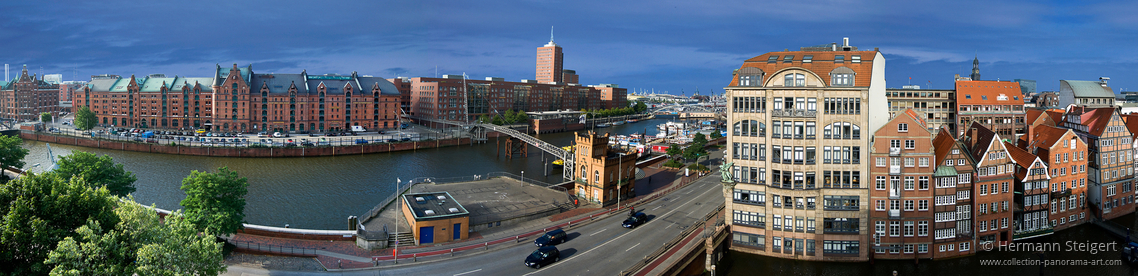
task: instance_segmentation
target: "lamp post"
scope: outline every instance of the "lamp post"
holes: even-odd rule
[[[521,173],[521,186],[524,187],[524,170],[522,170]]]
[[[624,155],[625,154],[621,153],[618,158],[618,163],[617,170],[618,168],[617,190],[617,210],[619,211],[620,207],[621,191],[621,184],[623,168],[622,165],[622,159]]]
[[[397,214],[402,214],[401,210],[402,200],[399,191],[401,180],[397,178],[396,192]],[[398,264],[398,250],[399,240],[400,239],[396,238],[395,248],[393,254],[394,263]],[[396,235],[398,235],[398,225],[399,227],[398,219],[398,215],[395,223]]]

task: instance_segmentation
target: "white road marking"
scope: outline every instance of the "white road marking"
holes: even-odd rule
[[[478,270],[474,270],[466,272],[455,274],[453,275],[456,276],[463,275],[480,271],[483,269],[476,269]]]
[[[631,247],[627,249],[626,248],[626,252],[632,249],[641,244],[642,243],[636,243],[638,244],[634,245]]]
[[[608,228],[604,229],[595,233],[594,233],[589,236],[593,236],[597,234],[598,234],[607,230],[607,229]]]
[[[654,208],[650,210],[653,211],[662,207],[664,206],[662,205],[658,206]]]
[[[604,246],[614,241],[619,240],[624,236],[646,228],[644,227],[638,227],[633,230],[619,236],[588,250],[583,252],[579,254],[575,254],[564,261],[560,261],[552,264],[543,268],[542,270],[545,270],[551,267],[556,266],[579,256],[584,255],[588,253]],[[708,192],[715,189],[710,189],[694,197],[688,201],[679,205],[682,206],[686,205],[692,201],[702,196]],[[679,209],[674,209],[658,217],[665,217]],[[540,270],[525,274],[522,276],[527,276],[542,271]],[[651,220],[643,225],[650,224],[658,220]]]

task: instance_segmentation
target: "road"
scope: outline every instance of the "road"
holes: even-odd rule
[[[519,245],[480,254],[435,261],[370,270],[331,272],[268,271],[261,269],[233,266],[224,275],[446,275],[474,276],[481,275],[615,275],[639,261],[681,233],[687,227],[691,225],[719,206],[724,201],[718,175],[711,175],[654,201],[636,208],[649,216],[648,222],[634,229],[624,229],[620,224],[627,216],[623,214],[613,216],[579,227],[567,229],[568,241],[557,246],[561,253],[561,260],[540,269],[529,268],[523,265],[524,257],[536,249],[531,239],[523,240]]]

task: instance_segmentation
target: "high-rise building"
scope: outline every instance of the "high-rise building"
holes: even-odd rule
[[[870,176],[869,163],[870,132],[889,122],[884,79],[885,59],[878,50],[860,51],[846,41],[791,51],[771,52],[746,60],[736,72],[726,89],[725,98],[733,105],[728,108],[727,119],[732,128],[727,140],[731,148],[727,160],[733,163],[733,182],[725,186],[726,210],[735,219],[727,221],[733,234],[731,250],[760,255],[809,260],[855,261],[868,259],[869,245],[868,224],[869,192],[862,180]]]
[[[559,83],[563,82],[563,57],[562,48],[554,42],[551,34],[551,40],[544,46],[537,48],[536,69],[535,79],[539,82],[544,83]]]
[[[1020,83],[1021,91],[1025,96],[1030,95],[1036,93],[1036,89],[1037,85],[1035,80],[1019,79],[1015,79],[1012,81],[1019,83]]]
[[[956,115],[955,90],[931,89],[921,89],[918,87],[914,86],[911,88],[904,88],[900,89],[890,88],[886,89],[890,116],[894,117],[908,109],[913,109],[920,118],[925,121],[927,129],[935,134],[942,126],[952,129],[956,129]]]

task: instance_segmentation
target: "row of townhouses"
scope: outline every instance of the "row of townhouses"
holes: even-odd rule
[[[935,259],[974,254],[982,243],[1005,243],[1049,234],[1096,219],[1111,219],[1134,211],[1135,134],[1138,130],[1138,115],[1122,115],[1113,105],[1114,94],[1104,81],[1061,81],[1060,97],[1070,98],[1065,109],[1025,109],[1018,82],[980,80],[977,60],[970,77],[957,78],[953,89],[885,89],[885,60],[879,50],[864,51],[845,43],[803,47],[798,51],[771,52],[746,60],[735,73],[725,95],[728,101],[728,160],[733,179],[723,183],[732,241],[731,250],[774,257],[826,261],[860,261],[870,259]]]

